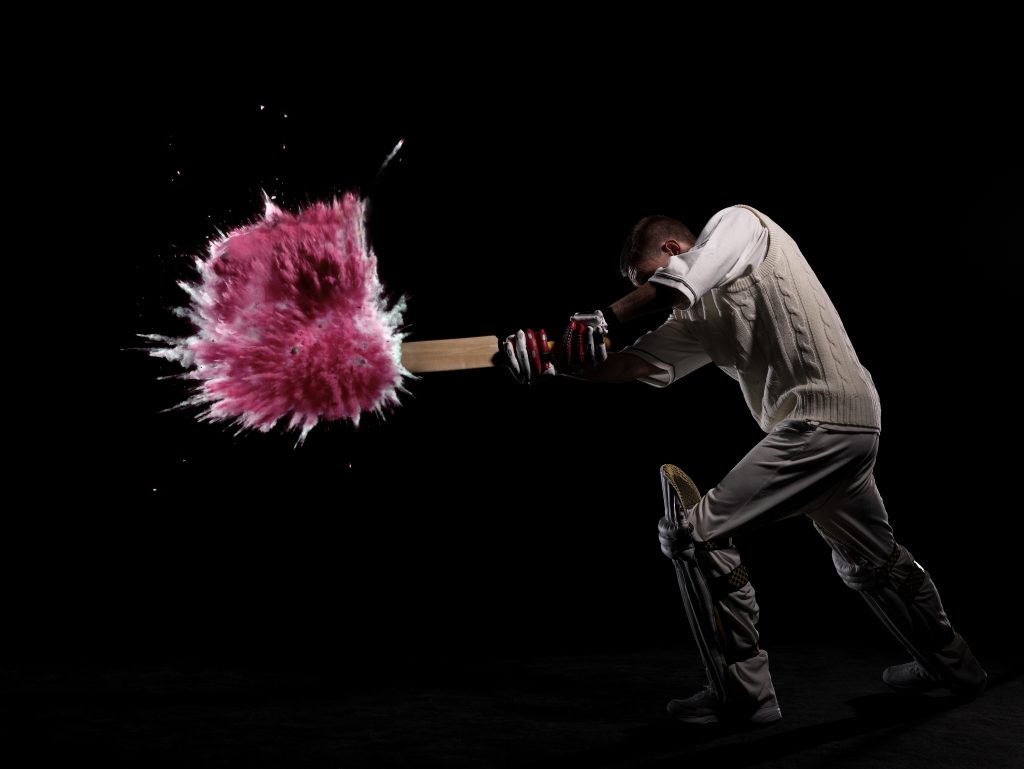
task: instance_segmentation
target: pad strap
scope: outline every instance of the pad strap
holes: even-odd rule
[[[896,543],[891,553],[886,560],[878,570],[878,576],[884,578],[888,578],[892,570],[899,559],[902,549],[898,543]]]
[[[909,574],[899,584],[890,574],[905,550],[897,543],[889,557],[878,570],[879,577],[885,578],[896,590],[899,595],[907,601],[919,592],[925,580],[926,574],[922,568],[915,562],[913,562],[913,571]]]
[[[733,547],[733,542],[731,538],[718,538],[702,541],[694,541],[695,547],[698,552],[710,552],[718,550],[728,549]]]
[[[710,581],[709,586],[709,591],[715,600],[719,600],[729,594],[737,591],[749,582],[748,572],[745,565],[741,565],[727,574],[717,577]]]

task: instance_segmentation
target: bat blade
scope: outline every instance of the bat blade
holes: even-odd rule
[[[476,337],[407,342],[401,344],[402,365],[412,373],[420,373],[485,368],[493,367],[492,357],[498,352],[498,340],[496,336],[481,336]]]

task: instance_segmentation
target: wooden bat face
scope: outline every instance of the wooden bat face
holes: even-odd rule
[[[498,340],[496,336],[481,336],[477,337],[408,342],[403,342],[401,346],[402,364],[410,373],[437,372],[491,367],[493,357],[498,351]]]

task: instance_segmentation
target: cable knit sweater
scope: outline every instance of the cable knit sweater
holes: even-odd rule
[[[660,345],[658,334],[686,335],[697,342],[710,359],[739,383],[751,414],[766,433],[784,419],[802,419],[880,430],[880,404],[871,376],[859,361],[835,308],[793,239],[769,217],[748,206],[742,206],[753,213],[769,231],[769,242],[766,257],[752,273],[706,292],[688,310],[676,310],[666,324],[626,350],[669,364],[669,382],[696,368],[700,363],[666,360],[664,351],[674,348],[670,340]]]

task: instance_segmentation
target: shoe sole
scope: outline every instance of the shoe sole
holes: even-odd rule
[[[987,681],[972,687],[952,687],[939,683],[915,685],[901,685],[883,681],[888,686],[897,693],[910,695],[919,694],[925,694],[931,692],[945,690],[958,699],[969,700],[975,699],[985,691]]]
[[[883,682],[888,686],[895,691],[908,694],[921,694],[945,688],[942,684],[896,684],[888,682]]]
[[[720,722],[720,718],[713,714],[701,716],[674,716],[678,721],[682,723],[699,725],[716,724]]]
[[[682,723],[698,725],[704,725],[724,723],[731,724],[737,724],[748,723],[762,725],[776,722],[782,718],[779,706],[770,706],[759,709],[747,719],[721,719],[717,714],[709,714],[688,716],[684,715],[672,715],[675,719]]]
[[[888,678],[884,673],[881,678],[882,682],[892,689],[899,692],[912,694],[929,692],[938,689],[945,688],[942,683],[931,678],[918,677],[902,680],[895,678]]]
[[[762,724],[772,723],[781,719],[781,709],[777,706],[763,708],[754,713],[750,719],[751,723]]]

